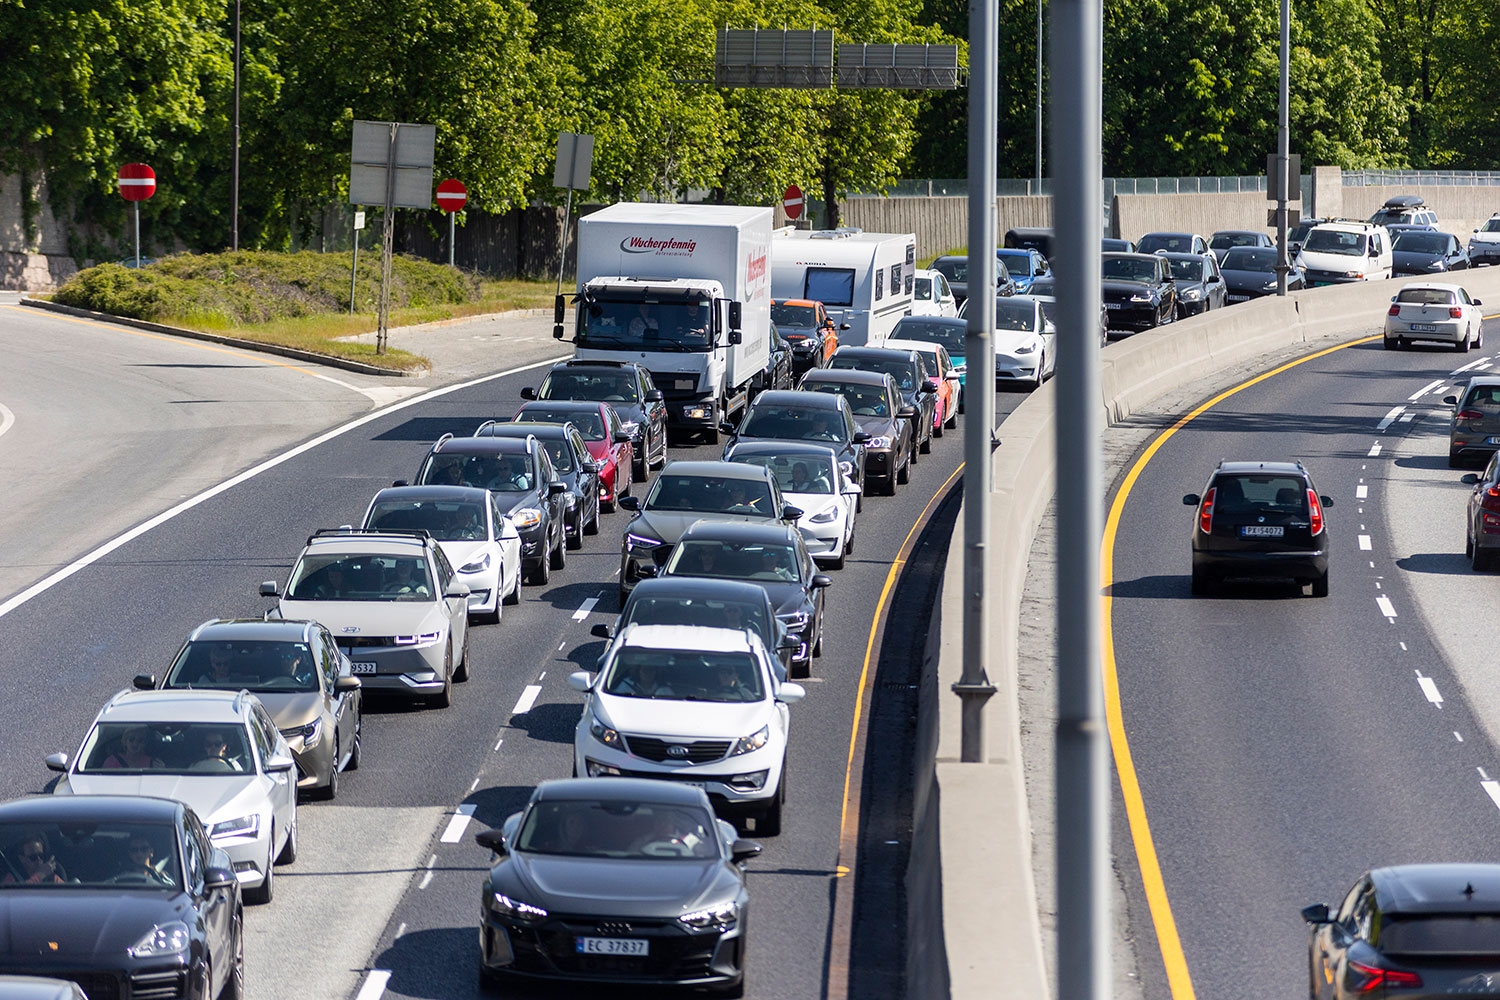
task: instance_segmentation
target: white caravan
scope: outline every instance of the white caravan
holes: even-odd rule
[[[789,227],[775,230],[771,243],[771,289],[774,300],[799,299],[821,301],[836,324],[850,324],[840,335],[841,345],[878,345],[889,336],[896,323],[912,309],[915,274],[916,242],[914,234],[867,233],[854,228],[820,231],[797,230]]]

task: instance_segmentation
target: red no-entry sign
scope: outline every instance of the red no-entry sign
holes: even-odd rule
[[[791,184],[784,193],[783,204],[785,213],[789,219],[795,220],[799,218],[803,209],[803,192],[797,185]]]
[[[439,209],[445,212],[453,213],[463,209],[467,200],[467,191],[465,185],[456,179],[449,178],[441,182],[436,189],[436,199]]]
[[[128,201],[137,202],[149,199],[156,191],[156,179],[153,169],[145,163],[124,163],[118,170],[118,186],[122,197]]]

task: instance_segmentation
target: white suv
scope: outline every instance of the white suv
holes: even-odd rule
[[[1340,220],[1320,224],[1309,231],[1298,258],[1309,287],[1391,277],[1393,265],[1391,239],[1385,226],[1364,222]]]
[[[720,813],[754,817],[757,836],[778,835],[785,796],[785,757],[789,724],[788,705],[806,696],[801,685],[777,682],[773,658],[752,631],[700,626],[629,625],[614,639],[597,672],[578,671],[569,676],[569,685],[589,695],[575,734],[575,776],[618,776],[655,778],[683,782],[704,788]]]
[[[1495,213],[1481,228],[1475,229],[1468,243],[1468,250],[1471,266],[1479,266],[1500,263],[1500,213]]]

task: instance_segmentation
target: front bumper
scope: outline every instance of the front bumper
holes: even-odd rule
[[[894,476],[897,464],[894,458],[894,449],[889,448],[875,449],[865,448],[864,474],[867,479],[885,480]]]
[[[1035,382],[1039,380],[1038,368],[1041,358],[1040,351],[1024,355],[996,354],[996,384],[1017,381],[1026,381]]]
[[[620,585],[622,592],[628,593],[639,580],[654,577],[659,566],[664,565],[672,546],[667,543],[654,547],[635,546],[628,543],[622,551],[620,575]],[[660,558],[655,554],[661,552]]]
[[[346,647],[345,651],[355,668],[355,675],[361,678],[363,690],[387,690],[415,694],[440,692],[445,686],[445,658],[448,636],[444,633],[436,640],[426,644],[406,646],[366,645]],[[362,664],[374,664],[374,673],[360,671]]]
[[[1205,298],[1193,300],[1185,300],[1179,296],[1177,304],[1178,316],[1185,318],[1192,316],[1199,315],[1208,311],[1209,301]]]
[[[254,836],[232,836],[211,838],[211,846],[224,850],[229,857],[237,880],[242,888],[256,888],[265,881],[267,860],[271,857],[271,828],[267,817],[262,817],[260,827]]]
[[[477,573],[456,573],[457,581],[469,587],[468,608],[470,614],[492,613],[498,606],[502,584],[501,566],[498,561],[490,569]]]
[[[550,557],[545,521],[534,525],[518,529],[518,534],[521,541],[521,555],[528,568],[535,568],[540,565],[541,561]]]
[[[714,399],[709,396],[674,399],[670,398],[666,400],[669,426],[680,429],[697,430],[710,430],[717,429],[719,420]]]
[[[1500,264],[1500,243],[1472,244],[1468,250],[1469,259],[1471,266]]]
[[[31,976],[46,977],[76,983],[89,998],[120,998],[169,997],[175,1000],[213,1000],[200,990],[204,977],[202,958],[193,959],[184,954],[181,959],[160,958],[122,969],[110,969],[82,962],[75,956],[74,964],[65,960],[48,962],[36,956],[12,956],[0,965],[0,975]]]
[[[840,520],[823,524],[799,524],[799,530],[803,537],[806,548],[815,559],[836,559],[842,554],[844,545],[844,527]]]
[[[778,791],[786,746],[775,739],[760,749],[735,756],[723,756],[711,762],[694,764],[661,762],[604,745],[584,729],[575,736],[575,762],[580,777],[636,777],[686,783],[703,788],[719,813],[751,811],[774,799]],[[734,740],[682,739],[696,746],[723,744],[726,754]],[[678,739],[664,740],[657,737],[623,735],[628,746],[640,741],[677,743]]]
[[[1152,329],[1158,325],[1160,305],[1156,303],[1125,301],[1121,302],[1106,302],[1109,329],[1137,331]]]
[[[1306,269],[1303,274],[1307,286],[1309,287],[1360,282],[1368,280],[1368,275],[1362,273],[1357,277],[1348,277],[1345,272],[1337,272],[1312,269]]]
[[[296,762],[298,776],[297,785],[300,789],[327,786],[327,781],[319,776],[332,774],[334,741],[330,736],[325,720],[320,720],[317,744],[310,748],[305,747],[302,736],[282,733]]]

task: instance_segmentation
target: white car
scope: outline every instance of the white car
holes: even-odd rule
[[[770,470],[780,486],[784,502],[802,512],[795,522],[814,561],[842,570],[847,556],[853,550],[858,502],[862,489],[842,469],[835,452],[829,447],[812,442],[748,441],[733,446],[725,457],[727,461],[763,466]]]
[[[919,316],[941,316],[952,317],[958,315],[958,304],[945,276],[939,271],[927,269],[917,269],[915,273],[913,298],[910,315]]]
[[[1500,213],[1497,213],[1485,222],[1482,227],[1473,230],[1473,234],[1469,240],[1467,249],[1471,266],[1476,267],[1500,263]]]
[[[757,836],[779,834],[785,795],[785,758],[789,725],[788,705],[806,696],[800,684],[776,682],[772,658],[753,631],[711,627],[631,624],[622,629],[608,649],[598,672],[579,671],[570,675],[568,684],[588,695],[575,735],[575,769],[578,776],[658,778],[691,782],[702,786],[720,811],[735,817],[753,817]]]
[[[292,863],[297,855],[297,784],[294,757],[260,700],[246,691],[154,690],[119,692],[101,709],[73,760],[61,752],[46,757],[47,768],[64,773],[54,791],[61,795],[141,795],[173,799],[187,804],[200,817],[214,847],[227,852],[248,903],[269,903],[273,897],[274,865]],[[139,865],[116,877],[144,881],[153,877],[148,867]]]
[[[1482,347],[1483,314],[1480,300],[1472,299],[1466,289],[1458,285],[1437,283],[1413,283],[1405,286],[1394,296],[1385,321],[1384,346],[1387,350],[1401,349],[1416,341],[1434,341],[1452,345],[1456,351],[1465,352],[1472,347]]]
[[[1393,270],[1392,242],[1389,233],[1384,226],[1371,223],[1336,221],[1318,225],[1308,232],[1297,261],[1304,272],[1307,287],[1389,278]]]
[[[365,530],[390,531],[427,530],[456,571],[457,579],[469,588],[468,609],[472,620],[499,622],[503,604],[519,604],[522,583],[521,540],[515,525],[506,517],[490,491],[474,487],[433,485],[384,488],[373,499],[362,522]]]
[[[425,534],[368,532],[356,529],[323,529],[311,536],[294,566],[283,594],[274,580],[261,583],[260,595],[279,599],[271,614],[285,619],[314,620],[326,626],[350,661],[353,675],[361,679],[363,688],[398,692],[423,698],[441,708],[451,704],[452,683],[469,679],[468,589],[436,542]]]
[[[1056,329],[1047,321],[1041,299],[1025,296],[997,297],[994,340],[997,384],[1012,381],[1029,382],[1033,388],[1038,387],[1055,372],[1056,356]]]

